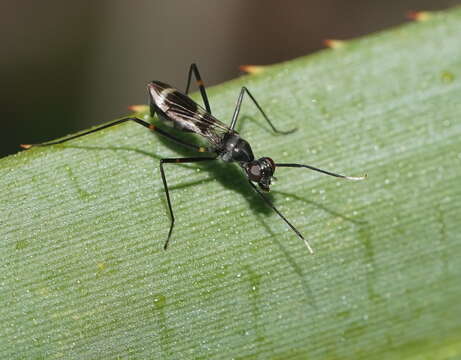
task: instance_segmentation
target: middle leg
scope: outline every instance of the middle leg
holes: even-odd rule
[[[168,163],[172,163],[176,164],[183,163],[190,163],[208,161],[216,160],[216,157],[193,157],[189,158],[166,158],[160,160],[160,170],[165,193],[166,195],[168,207],[170,215],[170,227],[167,239],[164,245],[164,250],[166,250],[168,246],[174,225],[175,221],[175,217],[174,216],[170,198],[168,186],[163,166],[163,164]]]
[[[208,98],[204,84],[203,80],[201,78],[197,65],[194,63],[192,63],[189,70],[187,83],[185,93],[187,95],[189,91],[191,82],[192,74],[194,74],[198,86],[207,112],[211,114],[211,109],[209,103]]]
[[[274,132],[280,134],[289,134],[295,131],[296,129],[297,128],[286,131],[278,130],[273,124],[262,108],[250,92],[246,87],[242,87],[241,91],[239,95],[234,113],[231,122],[230,127],[233,131],[234,130],[239,114],[243,99],[245,93],[247,93],[250,98],[256,106],[264,118],[268,123]]]

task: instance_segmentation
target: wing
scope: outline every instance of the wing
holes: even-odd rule
[[[216,147],[220,145],[224,135],[233,131],[226,125],[214,117],[189,97],[166,84],[156,81],[149,83],[149,92],[151,96],[152,103],[159,114],[163,121],[168,122],[174,127],[182,131],[191,132],[195,133],[205,138]]]

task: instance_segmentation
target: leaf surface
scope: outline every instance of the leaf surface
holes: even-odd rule
[[[247,86],[279,128],[298,128],[297,133],[275,137],[250,102],[244,103],[239,131],[252,145],[256,156],[270,156],[278,162],[299,162],[351,175],[369,174],[366,182],[349,182],[301,169],[278,168],[271,198],[282,213],[309,239],[316,252],[313,256],[291,230],[255,196],[236,165],[219,162],[193,165],[165,165],[177,222],[168,252],[162,249],[168,231],[169,221],[159,170],[159,158],[191,155],[135,124],[124,124],[61,145],[22,152],[0,160],[0,252],[0,353],[4,359],[25,358],[298,359],[446,359],[461,357],[461,261],[461,216],[461,8],[433,15],[426,22],[414,23],[345,43],[342,47],[265,68],[261,74],[243,77],[208,90],[214,114],[225,123],[230,120],[240,87]]]

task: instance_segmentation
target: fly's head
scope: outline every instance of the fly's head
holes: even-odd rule
[[[242,167],[245,171],[249,180],[257,183],[262,190],[268,192],[273,179],[276,179],[273,175],[276,167],[274,162],[271,158],[265,157],[260,158],[260,159],[245,163],[242,164]]]

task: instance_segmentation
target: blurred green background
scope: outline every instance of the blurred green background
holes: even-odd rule
[[[86,1],[66,2],[52,0],[39,2],[1,2],[0,7],[0,37],[3,49],[0,59],[2,128],[0,146],[0,157],[19,151],[18,144],[45,141],[124,115],[130,104],[145,103],[147,99],[145,86],[148,81],[158,78],[183,90],[189,63],[197,62],[207,85],[212,85],[238,76],[238,66],[242,64],[269,64],[286,60],[313,52],[323,47],[322,40],[329,38],[348,39],[379,30],[407,21],[405,14],[412,10],[439,10],[461,4],[461,0],[389,0],[385,1],[363,0],[350,1],[334,0],[321,0],[280,2],[276,0],[164,1]]]

